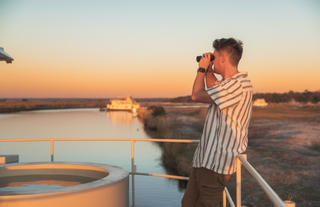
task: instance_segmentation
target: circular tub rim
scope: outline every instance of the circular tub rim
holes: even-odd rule
[[[20,191],[16,194],[0,195],[0,200],[5,199],[15,198],[19,197],[40,196],[56,194],[73,193],[78,191],[82,191],[91,189],[107,185],[111,185],[120,182],[125,179],[129,176],[129,172],[119,167],[107,164],[91,162],[72,162],[56,161],[54,162],[29,162],[13,163],[0,165],[0,168],[5,167],[15,166],[36,165],[66,165],[85,166],[94,167],[104,172],[108,173],[108,175],[100,179],[91,182],[70,186],[52,189],[45,189],[26,191]],[[78,168],[73,168],[76,169]]]

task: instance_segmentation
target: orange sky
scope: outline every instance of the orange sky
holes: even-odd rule
[[[212,41],[217,38],[234,36],[244,42],[244,54],[239,66],[239,71],[247,71],[254,85],[255,92],[284,92],[289,91],[320,90],[319,78],[320,74],[319,42],[320,31],[319,4],[315,1],[284,1],[279,3],[272,1],[263,1],[258,4],[247,1],[240,3],[234,0],[232,8],[229,12],[229,3],[220,3],[219,7],[210,1],[205,9],[200,4],[187,2],[183,5],[169,1],[157,2],[147,2],[134,4],[117,2],[108,5],[102,2],[92,5],[84,2],[70,1],[61,8],[59,3],[37,1],[30,3],[26,1],[1,1],[0,6],[0,44],[15,60],[12,65],[0,61],[0,98],[25,97],[86,97],[99,98],[121,96],[129,94],[135,97],[172,97],[190,95],[197,69],[196,56],[208,51],[212,51]],[[229,15],[223,16],[227,11]]]
[[[18,59],[11,65],[5,65],[2,63],[1,75],[0,79],[1,83],[0,94],[4,97],[107,97],[122,96],[128,94],[133,94],[138,97],[172,97],[184,95],[190,95],[195,75],[196,64],[192,62],[185,66],[173,64],[172,68],[169,66],[165,69],[155,65],[148,68],[151,70],[139,73],[139,68],[130,67],[130,70],[121,70],[121,68],[110,70],[95,70],[94,65],[89,72],[80,67],[77,67],[79,71],[70,71],[67,67],[52,65],[46,65],[36,66],[33,64],[20,66]],[[250,66],[249,75],[253,82],[256,92],[282,92],[291,90],[302,91],[306,89],[311,90],[319,90],[319,71],[316,71],[312,65],[306,65],[302,66],[289,64],[266,63],[263,67],[257,63]],[[243,71],[249,71],[242,65],[238,68]],[[312,71],[313,73],[304,73],[304,71]],[[272,68],[272,73],[270,72],[269,68]]]

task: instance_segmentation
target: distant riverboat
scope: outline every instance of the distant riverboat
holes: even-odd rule
[[[140,108],[140,104],[136,103],[136,101],[130,96],[128,96],[124,99],[113,99],[111,100],[111,104],[107,104],[106,109],[109,111],[132,111],[130,112],[136,113],[137,109]]]

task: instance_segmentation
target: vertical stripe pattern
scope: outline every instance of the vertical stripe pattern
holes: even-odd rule
[[[248,78],[248,74],[244,72],[241,72],[231,77],[208,89],[205,82],[205,90],[209,95],[215,104],[210,104],[207,113],[201,138],[193,157],[193,167],[204,167],[221,174],[233,174],[235,171],[235,158],[239,153],[243,153],[245,151],[248,144],[248,126],[251,118],[252,108],[252,100],[253,88],[251,82]]]

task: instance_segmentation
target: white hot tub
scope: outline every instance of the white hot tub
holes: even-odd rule
[[[98,207],[102,206],[115,207],[128,207],[129,203],[129,172],[117,167],[105,164],[92,163],[64,162],[35,162],[31,163],[19,163],[0,165],[0,207],[30,206],[37,207],[37,206],[56,207],[68,206],[69,207],[75,206],[79,207],[83,206]]]

